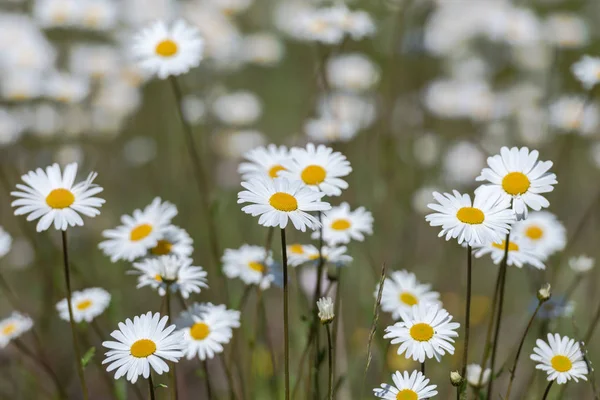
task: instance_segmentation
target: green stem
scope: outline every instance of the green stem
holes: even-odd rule
[[[289,336],[288,303],[289,299],[288,286],[288,276],[287,253],[286,241],[285,228],[281,228],[282,263],[283,267],[283,281],[284,303],[283,307],[284,309],[284,343],[285,347],[284,351],[285,365],[285,400],[290,400],[290,382],[289,359]]]
[[[472,277],[472,249],[469,244],[467,247],[467,285],[466,300],[465,323],[465,335],[463,355],[463,364],[461,376],[466,377],[466,370],[468,359],[468,348],[469,344],[470,324],[471,295]]]
[[[320,337],[318,328],[319,326],[318,310],[316,304],[322,293],[322,278],[325,262],[322,254],[323,242],[323,231],[322,226],[319,229],[319,258],[317,268],[316,284],[312,302],[313,312],[312,311],[313,317],[311,328],[315,332],[314,341],[315,347],[313,351],[313,359],[314,361],[312,378],[314,386],[314,394],[315,398],[320,398],[319,372],[320,364],[320,359],[319,355],[320,349]],[[322,220],[322,213],[318,212],[318,219],[320,223]]]
[[[328,346],[328,357],[329,375],[328,398],[329,400],[333,400],[333,389],[334,387],[333,383],[334,379],[333,370],[333,350],[331,333],[330,329],[329,324],[325,324],[327,336]]]
[[[41,368],[46,372],[53,382],[59,395],[60,399],[67,399],[68,397],[57,376],[50,366],[43,359],[38,357],[30,350],[29,350],[21,340],[17,338],[13,339],[13,343],[15,347],[25,355],[40,365]]]
[[[425,375],[425,362],[423,362],[422,361],[420,370],[423,375]]]
[[[543,395],[542,400],[546,400],[547,397],[554,382],[554,380],[550,381]]]
[[[148,378],[149,392],[150,400],[155,400],[154,384],[153,383],[152,378],[152,374],[150,371],[150,374]]]
[[[171,385],[171,399],[177,400],[178,398],[177,378],[176,373],[176,368],[175,363],[172,363],[171,368],[170,375]],[[167,313],[169,324],[173,324],[171,313],[171,285],[167,283],[166,287],[166,291],[165,298]]]
[[[206,386],[207,395],[207,399],[210,400],[212,399],[212,392],[210,380],[209,376],[209,372],[208,365],[206,360],[205,359],[202,363],[203,365],[205,382]]]
[[[77,337],[76,324],[73,317],[72,301],[71,300],[72,296],[70,276],[68,251],[67,236],[66,230],[61,231],[62,237],[64,269],[64,273],[67,292],[67,302],[69,314],[69,320],[71,329],[74,351],[76,359],[77,371],[81,386],[84,400],[88,400],[88,394],[79,347],[77,341]]]

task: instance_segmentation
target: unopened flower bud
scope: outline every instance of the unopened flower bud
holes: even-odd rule
[[[540,302],[544,302],[550,299],[551,295],[551,286],[548,282],[539,289],[537,293],[537,297]]]
[[[460,386],[463,382],[463,378],[458,371],[452,371],[450,374],[450,380],[452,385],[456,387]]]
[[[330,297],[323,297],[317,301],[318,312],[318,316],[322,324],[327,324],[334,320],[334,303]]]

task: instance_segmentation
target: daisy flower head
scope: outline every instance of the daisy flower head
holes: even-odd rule
[[[481,366],[477,364],[468,364],[466,371],[466,377],[468,384],[475,388],[482,387],[486,386],[489,381],[491,374],[491,369],[487,367],[484,371]]]
[[[590,135],[594,133],[600,122],[600,116],[597,104],[589,101],[583,96],[575,95],[564,95],[550,104],[549,109],[549,125],[555,128],[559,133],[566,134],[576,132],[582,135]]]
[[[12,244],[12,236],[1,227],[0,228],[0,258],[4,256],[10,251]]]
[[[432,398],[439,393],[436,391],[437,385],[429,385],[430,380],[426,378],[424,374],[419,371],[414,371],[410,374],[406,371],[402,372],[397,371],[392,375],[393,385],[382,383],[380,388],[372,389],[375,397],[391,400],[419,400]]]
[[[105,230],[101,235],[108,239],[99,244],[99,248],[114,262],[121,260],[133,261],[137,258],[145,256],[148,252],[159,244],[159,240],[163,239],[166,231],[170,225],[172,220],[178,213],[177,208],[172,204],[168,202],[163,202],[158,196],[150,204],[142,210],[136,209],[132,215],[123,215],[121,218],[122,225],[114,229]]]
[[[270,271],[270,266],[274,263],[271,254],[266,251],[264,247],[244,244],[238,249],[226,249],[221,260],[224,274],[229,278],[240,278],[246,285],[257,285],[263,290],[269,288],[274,278]]]
[[[74,184],[78,167],[75,162],[67,165],[62,173],[58,164],[54,164],[43,170],[39,168],[22,176],[23,184],[17,184],[18,191],[11,192],[11,196],[19,198],[10,205],[17,208],[14,215],[21,215],[28,214],[27,221],[39,220],[36,228],[37,232],[46,231],[53,223],[56,230],[64,230],[71,226],[83,226],[83,220],[80,214],[90,217],[94,217],[100,214],[99,209],[106,200],[94,196],[104,189],[93,183],[98,173],[91,172],[85,181]]]
[[[4,319],[0,321],[0,348],[6,347],[11,340],[18,337],[32,328],[33,324],[33,320],[26,315],[22,314],[18,312],[13,312],[10,317]]]
[[[381,309],[392,314],[392,318],[396,320],[401,317],[401,311],[410,312],[414,305],[420,305],[429,304],[441,307],[442,303],[439,299],[439,293],[431,290],[431,285],[420,283],[417,279],[414,273],[403,270],[392,272],[390,276],[384,281],[381,302]],[[377,296],[379,291],[379,286],[378,284],[373,296]]]
[[[558,251],[564,250],[566,243],[566,230],[563,224],[558,220],[554,214],[544,211],[530,213],[527,219],[518,222],[513,226],[512,231],[514,234],[531,243],[535,251],[547,257]]]
[[[335,318],[334,309],[334,304],[333,300],[329,297],[321,297],[317,302],[318,316],[322,324],[327,324],[331,322]]]
[[[391,338],[391,344],[401,344],[398,348],[398,355],[405,353],[405,357],[423,363],[426,359],[435,358],[438,362],[445,353],[454,354],[453,337],[458,337],[457,330],[461,324],[452,321],[452,316],[445,310],[436,305],[426,304],[413,306],[410,311],[400,310],[401,321],[386,328],[385,339]]]
[[[295,228],[304,232],[307,228],[315,230],[321,226],[318,220],[308,212],[315,211],[325,211],[331,208],[329,203],[320,201],[325,194],[321,192],[310,189],[300,181],[290,181],[289,179],[280,177],[273,179],[262,176],[257,176],[241,184],[246,190],[238,193],[238,204],[245,203],[253,203],[243,207],[242,211],[253,216],[260,216],[259,224],[266,227],[279,227],[283,230],[288,224],[288,218]]]
[[[548,375],[548,381],[555,381],[559,384],[563,384],[572,379],[576,382],[580,379],[587,380],[588,369],[578,342],[565,336],[562,337],[558,334],[553,334],[549,333],[547,336],[548,342],[537,338],[536,345],[533,350],[534,354],[529,357],[537,363],[536,368],[545,371]]]
[[[351,212],[349,203],[343,202],[338,206],[334,207],[323,215],[322,220],[323,227],[322,232],[323,240],[330,246],[334,246],[340,244],[347,244],[352,240],[363,241],[365,234],[372,235],[373,215],[362,206]],[[312,239],[319,239],[319,232],[313,232]]]
[[[348,183],[340,178],[349,175],[352,170],[350,163],[343,154],[321,144],[316,146],[312,143],[308,143],[306,148],[292,148],[290,153],[291,157],[288,161],[284,163],[285,170],[281,172],[281,176],[295,180],[299,180],[308,186],[316,190],[324,192],[327,196],[337,196],[341,195],[343,189],[348,188]]]
[[[188,360],[198,357],[201,360],[212,359],[217,354],[222,353],[224,349],[223,345],[229,343],[233,335],[232,328],[238,328],[240,325],[240,311],[232,310],[227,309],[225,305],[214,305],[211,303],[205,303],[201,304],[195,303],[185,312],[177,323],[178,327],[184,326],[180,331],[183,335],[184,352],[185,356]]]
[[[80,291],[76,291],[72,293],[71,301],[74,321],[78,323],[83,321],[90,322],[99,315],[102,314],[109,304],[112,296],[105,290],[100,288],[90,288]],[[63,299],[55,305],[62,320],[69,321],[69,312],[67,299]]]
[[[568,261],[569,267],[575,272],[580,274],[585,273],[592,269],[595,263],[595,259],[591,257],[585,255],[581,255],[576,257],[571,257]]]
[[[134,57],[139,61],[139,65],[145,70],[152,74],[156,74],[161,79],[186,73],[191,69],[198,66],[203,57],[204,43],[197,28],[181,20],[177,20],[170,27],[163,21],[156,22],[142,30],[134,39],[132,48]]]
[[[149,250],[150,255],[152,256],[173,255],[182,258],[189,258],[193,252],[193,241],[189,234],[182,228],[172,225],[168,225],[162,232],[162,236],[158,240],[156,245]]]
[[[498,194],[505,200],[511,200],[513,209],[518,219],[525,219],[529,208],[538,211],[549,206],[549,201],[540,194],[553,191],[553,187],[557,182],[555,174],[548,172],[553,165],[552,161],[538,161],[539,154],[537,150],[529,151],[528,147],[516,148],[502,147],[500,154],[487,158],[488,168],[484,168],[476,180],[489,182],[477,188],[476,193],[487,191]]]
[[[343,40],[345,33],[340,22],[340,13],[333,8],[322,8],[320,9],[311,9],[303,10],[294,17],[292,17],[292,32],[295,37],[301,40],[319,42],[328,45],[333,45],[338,44]]]
[[[280,172],[285,169],[282,165],[289,157],[289,150],[284,146],[277,146],[274,144],[270,144],[266,147],[260,146],[249,151],[244,154],[244,158],[248,161],[240,164],[238,171],[244,180],[248,180],[257,175],[265,175],[273,179],[278,177]]]
[[[321,257],[322,257],[325,263],[331,264],[337,267],[341,267],[347,265],[354,260],[351,256],[346,254],[347,248],[346,246],[332,247],[326,246],[322,246],[320,253],[319,248],[313,245],[304,245],[302,253],[298,252],[294,252],[288,253],[288,262],[290,266],[297,266],[308,263],[318,264]]]
[[[526,264],[530,265],[538,269],[542,270],[546,268],[544,262],[546,257],[538,252],[529,241],[526,241],[516,235],[510,237],[508,245],[508,255],[507,264],[521,268]],[[506,239],[482,245],[478,245],[474,246],[474,257],[479,258],[486,254],[490,254],[494,264],[500,264],[504,256],[506,245]]]
[[[160,296],[164,296],[167,290],[174,292],[180,292],[183,297],[187,299],[191,293],[200,293],[202,288],[208,288],[207,279],[207,273],[201,266],[192,266],[192,260],[188,258],[183,258],[171,255],[166,255],[153,258],[147,258],[132,265],[136,269],[131,272],[139,275],[137,288],[148,286],[158,290]]]
[[[182,336],[181,332],[174,332],[177,326],[173,325],[167,326],[168,316],[160,317],[159,313],[148,313],[134,317],[133,321],[129,319],[118,324],[119,329],[112,332],[111,336],[118,341],[105,341],[101,344],[110,350],[105,353],[106,357],[101,364],[108,364],[107,373],[116,370],[115,379],[125,376],[128,381],[135,383],[140,375],[147,379],[150,375],[150,367],[158,375],[169,371],[169,365],[164,361],[178,362],[183,355]]]
[[[509,209],[510,199],[503,197],[496,193],[488,192],[476,193],[472,202],[469,194],[461,194],[455,190],[451,193],[441,194],[437,192],[432,193],[437,203],[428,204],[428,207],[436,212],[425,216],[426,221],[432,226],[441,226],[442,228],[438,236],[445,236],[446,240],[457,239],[459,244],[466,243],[470,245],[486,244],[499,240],[508,233],[511,225],[515,219],[514,213]]]
[[[593,88],[600,80],[600,58],[584,55],[582,58],[571,66],[571,70],[576,79],[580,81],[585,89],[589,90]]]

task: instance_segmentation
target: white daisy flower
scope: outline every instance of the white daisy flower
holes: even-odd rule
[[[204,43],[197,28],[188,24],[182,20],[178,20],[169,27],[164,21],[157,22],[142,30],[134,39],[132,48],[134,57],[139,61],[139,65],[145,70],[163,79],[169,76],[180,75],[199,65],[203,57]]]
[[[348,244],[351,240],[364,241],[364,234],[372,235],[373,218],[370,212],[366,211],[364,207],[360,207],[352,212],[348,203],[344,202],[338,206],[334,207],[323,215],[322,222],[323,227],[322,231],[323,239],[329,246],[334,246],[340,244]],[[311,237],[314,239],[319,239],[319,232],[313,232]]]
[[[264,247],[244,244],[238,249],[226,249],[221,260],[224,274],[229,278],[240,278],[246,285],[257,285],[263,290],[269,288],[271,283],[274,279],[273,275],[269,273],[269,267],[273,262],[270,251],[268,255]]]
[[[526,220],[520,221],[513,226],[512,231],[517,236],[531,243],[535,251],[547,257],[558,251],[564,250],[566,243],[566,230],[563,224],[558,220],[554,214],[544,211],[530,213]]]
[[[306,185],[316,190],[320,190],[329,196],[338,196],[342,193],[342,189],[348,188],[348,183],[340,178],[349,175],[352,170],[350,163],[343,154],[323,145],[316,146],[312,143],[308,143],[305,149],[301,148],[292,148],[290,152],[291,158],[283,164],[285,170],[280,173],[282,177],[301,181]]]
[[[282,163],[289,159],[289,150],[284,146],[277,146],[273,144],[270,144],[266,147],[260,146],[249,151],[244,154],[244,158],[249,162],[244,162],[239,165],[238,170],[244,180],[248,180],[257,175],[265,175],[273,179],[279,176],[279,172],[285,169],[282,165]]]
[[[184,353],[187,359],[190,360],[197,357],[201,360],[212,359],[217,354],[222,353],[224,349],[223,345],[229,343],[233,335],[232,328],[238,328],[240,325],[240,312],[235,310],[228,310],[225,305],[214,305],[211,303],[206,303],[200,304],[196,303],[187,311],[182,314],[181,323],[186,327],[180,330],[183,335]]]
[[[537,150],[529,151],[528,147],[516,148],[501,147],[501,155],[496,155],[487,159],[489,168],[484,168],[476,180],[490,182],[479,187],[475,192],[486,191],[499,194],[505,200],[512,200],[512,207],[516,214],[518,219],[525,219],[529,208],[538,211],[549,206],[548,200],[540,194],[552,192],[553,185],[557,183],[556,175],[548,172],[553,165],[552,161],[538,161],[539,154]]]
[[[597,104],[588,101],[584,96],[572,95],[565,95],[552,102],[549,107],[549,125],[556,128],[558,132],[566,134],[576,132],[582,135],[590,135],[594,133],[600,123],[600,115]]]
[[[563,384],[572,379],[576,382],[580,379],[587,380],[588,369],[578,342],[565,336],[562,337],[558,334],[547,333],[548,343],[540,339],[536,339],[536,345],[533,350],[535,352],[530,357],[532,360],[537,362],[536,369],[540,369],[544,371],[548,374],[548,381],[555,381],[559,384]]]
[[[536,251],[529,241],[526,241],[515,235],[510,237],[508,248],[508,257],[507,261],[508,265],[513,265],[517,267],[522,268],[524,264],[528,264],[538,269],[546,269],[544,262],[545,257]],[[506,241],[502,240],[484,245],[478,245],[474,246],[474,257],[479,258],[486,254],[490,254],[494,264],[500,264],[504,256]]]
[[[487,368],[482,371],[482,367],[477,364],[468,364],[466,371],[466,377],[468,384],[475,388],[482,387],[486,386],[489,381],[491,374],[491,369]]]
[[[568,261],[569,266],[574,272],[579,273],[583,273],[587,272],[593,268],[595,264],[595,259],[591,257],[585,255],[581,255],[577,257],[571,257]]]
[[[574,75],[582,84],[585,89],[589,90],[593,88],[600,80],[600,58],[584,55],[582,58],[571,66],[571,70]]]
[[[44,80],[44,91],[46,96],[57,102],[67,104],[73,104],[81,102],[90,94],[90,86],[89,81],[87,78],[66,73],[55,72],[51,74],[48,78]]]
[[[20,184],[16,186],[20,191],[11,192],[11,195],[19,198],[10,205],[17,208],[14,215],[21,215],[28,214],[27,218],[29,222],[40,218],[36,228],[38,232],[46,230],[53,224],[55,229],[64,231],[70,226],[83,226],[83,220],[79,214],[90,217],[94,217],[100,214],[99,209],[106,200],[94,196],[104,189],[93,183],[98,173],[91,172],[85,181],[78,183],[74,185],[78,167],[76,163],[67,165],[62,174],[58,163],[48,167],[44,170],[40,168],[23,175],[22,179],[26,185]]]
[[[418,281],[414,273],[404,270],[392,272],[390,276],[384,282],[381,301],[381,309],[392,314],[392,318],[396,320],[401,317],[401,311],[410,312],[414,305],[420,305],[429,304],[441,307],[443,303],[439,300],[440,294],[431,290],[431,284],[423,284]],[[373,296],[377,297],[379,290],[378,284]]]
[[[343,30],[354,40],[360,40],[366,37],[373,36],[376,32],[376,27],[370,16],[366,11],[360,10],[351,11],[343,4],[331,8],[332,12]]]
[[[149,250],[150,254],[154,256],[171,255],[177,256],[181,258],[189,258],[193,252],[193,240],[185,230],[173,225],[168,225],[163,231],[161,238],[158,240],[156,245]]]
[[[37,22],[43,27],[69,27],[74,25],[80,14],[80,8],[77,0],[35,0],[33,7],[33,15]]]
[[[108,256],[110,256],[112,263],[121,260],[132,261],[147,254],[149,250],[157,246],[159,240],[163,239],[168,227],[170,226],[172,218],[176,216],[178,212],[176,207],[172,204],[168,202],[163,202],[158,196],[143,210],[136,209],[131,216],[124,214],[121,218],[122,225],[116,228],[103,231],[101,235],[109,240],[99,243],[99,248]]]
[[[469,245],[485,244],[501,240],[508,232],[515,219],[514,213],[509,209],[510,199],[504,198],[498,194],[489,192],[475,194],[473,202],[468,194],[461,194],[454,189],[453,194],[447,193],[441,194],[435,191],[432,196],[440,204],[432,203],[427,206],[436,212],[424,217],[431,226],[441,226],[442,228],[438,236],[441,237],[445,235],[447,241],[453,238],[458,239],[459,244],[465,242]]]
[[[112,332],[111,336],[118,341],[106,341],[101,344],[110,350],[104,354],[108,357],[101,364],[108,364],[107,373],[116,370],[115,379],[125,376],[131,383],[135,383],[140,375],[147,379],[150,375],[150,367],[159,375],[170,370],[165,360],[177,363],[183,355],[182,336],[181,332],[175,332],[176,325],[166,326],[168,320],[167,316],[160,318],[160,313],[148,313],[134,317],[133,323],[130,318],[123,323],[118,323],[119,329]]]
[[[341,19],[338,11],[332,8],[325,8],[321,9],[313,9],[305,10],[296,15],[291,22],[292,30],[293,35],[300,40],[313,41],[319,42],[330,45],[339,44],[343,39],[345,33],[341,26]]]
[[[12,236],[1,227],[0,228],[0,258],[4,257],[10,250],[12,245]]]
[[[365,55],[360,53],[351,53],[337,56],[327,61],[327,76],[329,84],[334,88],[361,92],[371,89],[378,83],[380,76],[380,69],[374,64],[372,60]]]
[[[261,226],[286,228],[289,218],[295,228],[304,232],[308,228],[314,230],[321,226],[318,220],[307,212],[328,210],[332,207],[328,203],[319,201],[325,194],[308,188],[299,181],[292,181],[281,177],[272,179],[262,176],[257,176],[241,184],[246,190],[238,193],[238,203],[254,203],[243,207],[242,211],[253,216],[260,216],[259,222]]]
[[[148,258],[133,264],[135,270],[131,273],[139,273],[138,283],[137,288],[148,286],[158,290],[160,296],[165,296],[167,288],[173,292],[180,292],[183,297],[187,299],[191,293],[200,293],[202,288],[208,288],[207,279],[207,273],[201,266],[192,266],[192,260],[171,255],[165,255],[154,258]]]
[[[458,337],[456,330],[460,327],[460,323],[452,322],[452,316],[445,310],[436,305],[429,305],[416,305],[408,312],[401,309],[400,313],[402,321],[386,328],[385,338],[391,338],[391,344],[399,344],[398,355],[405,353],[405,357],[423,363],[426,358],[435,358],[438,362],[445,353],[454,354],[453,337]]]
[[[288,253],[288,264],[291,266],[298,266],[307,263],[311,263],[318,264],[321,257],[322,257],[325,263],[332,264],[339,267],[344,266],[353,261],[352,257],[346,254],[347,248],[346,246],[333,247],[325,246],[321,247],[321,253],[319,252],[319,248],[313,245],[305,245],[303,248],[303,253],[295,252]]]
[[[264,32],[252,33],[254,34],[245,35],[240,49],[242,52],[244,61],[262,66],[273,66],[279,63],[283,57],[285,52],[285,47],[282,40],[275,34]]]
[[[315,119],[309,119],[304,126],[304,130],[309,139],[318,143],[347,142],[354,138],[359,133],[360,127],[356,122],[348,121],[329,115],[325,115]]]
[[[373,389],[375,397],[391,400],[419,400],[432,398],[439,393],[436,391],[437,385],[429,385],[430,380],[423,375],[420,371],[413,371],[409,376],[409,373],[405,371],[402,373],[397,371],[392,375],[392,379],[395,385],[384,384],[386,383],[381,384],[381,388],[377,388]]]
[[[310,246],[308,245],[303,245],[298,243],[294,243],[294,244],[287,245],[287,251],[288,257],[292,254],[294,254],[298,256],[301,255],[305,254],[310,250]]]
[[[329,297],[321,297],[317,302],[318,316],[322,324],[327,324],[331,322],[335,317],[334,312],[334,304],[333,300]]]
[[[119,10],[116,2],[112,0],[80,0],[80,10],[77,23],[80,27],[92,30],[99,31],[109,30],[115,26],[119,18]]]
[[[246,91],[240,91],[232,93],[225,94],[218,97],[214,102],[212,106],[212,110],[216,117],[224,124],[238,126],[245,126],[250,125],[257,121],[260,117],[262,113],[262,104],[259,98],[253,93]]]
[[[72,293],[71,301],[74,321],[78,323],[83,321],[90,322],[99,315],[102,314],[109,304],[112,296],[105,290],[100,288],[90,288],[80,291],[76,291]],[[55,305],[62,320],[69,321],[69,312],[67,299],[63,299]]]
[[[33,320],[26,315],[22,314],[18,312],[13,312],[10,317],[4,319],[0,321],[0,348],[3,348],[7,346],[11,340],[16,338],[28,331],[32,328],[33,324]]]

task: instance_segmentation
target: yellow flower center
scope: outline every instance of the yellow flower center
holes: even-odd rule
[[[8,323],[2,330],[2,334],[5,335],[9,335],[15,332],[17,327],[15,323]]]
[[[279,172],[286,169],[283,166],[279,165],[274,165],[269,169],[268,173],[271,178],[275,178],[277,177]]]
[[[54,209],[63,209],[68,207],[72,205],[75,201],[75,197],[72,192],[66,189],[61,188],[55,189],[50,192],[46,198],[46,202],[48,206]]]
[[[480,209],[472,207],[463,207],[458,210],[456,215],[459,220],[464,223],[469,224],[481,224],[484,222],[485,216],[483,212]]]
[[[290,249],[290,253],[299,254],[303,254],[304,252],[303,246],[300,244],[294,244],[289,247]]]
[[[505,250],[506,242],[504,239],[501,243],[492,243],[492,246],[496,248],[504,251]],[[519,250],[519,246],[515,243],[513,242],[509,242],[508,246],[508,250],[511,251],[517,251]]]
[[[248,265],[252,270],[263,273],[265,271],[265,267],[262,263],[254,262],[249,262]]]
[[[140,339],[133,343],[130,349],[131,355],[137,358],[145,358],[155,353],[156,351],[156,344],[152,340],[146,339]]]
[[[404,389],[399,392],[396,396],[396,400],[418,400],[418,396],[416,392],[410,389]]]
[[[399,300],[405,304],[412,306],[418,304],[418,301],[417,297],[412,294],[407,292],[404,292],[399,295]]]
[[[345,219],[337,219],[331,224],[331,228],[335,230],[341,231],[349,229],[351,227],[351,223],[349,220]]]
[[[162,282],[162,276],[160,274],[156,274],[154,277],[154,279],[158,282]]]
[[[169,39],[166,39],[162,41],[157,45],[155,50],[157,54],[163,57],[170,57],[176,54],[178,50],[178,45],[173,41]]]
[[[270,205],[279,211],[290,212],[294,211],[298,209],[298,205],[297,201],[295,197],[287,193],[281,192],[276,192],[270,197],[269,202]]]
[[[566,372],[572,369],[572,363],[571,361],[568,357],[561,355],[555,355],[551,360],[551,364],[554,369],[559,372]]]
[[[209,326],[205,323],[201,322],[196,322],[190,329],[190,336],[196,340],[203,340],[210,334],[210,330]]]
[[[130,240],[135,242],[143,239],[149,235],[152,231],[153,229],[151,225],[149,224],[140,224],[132,229],[130,235]]]
[[[77,309],[82,311],[87,309],[88,308],[92,305],[92,301],[90,300],[86,300],[79,302],[76,307]]]
[[[169,241],[165,240],[159,240],[154,248],[151,249],[151,253],[154,255],[165,255],[170,254],[172,248],[172,244]]]
[[[305,184],[310,185],[317,185],[321,183],[325,180],[326,176],[326,171],[323,167],[316,165],[309,165],[301,172],[301,177]]]
[[[530,182],[528,177],[524,174],[520,172],[511,172],[506,175],[503,179],[502,184],[503,189],[509,194],[514,195],[519,195],[524,193],[528,190],[530,186]]]
[[[414,340],[422,342],[430,340],[434,334],[434,330],[429,324],[425,323],[417,323],[410,328],[410,335]]]
[[[533,240],[539,240],[543,235],[543,230],[538,226],[534,225],[527,227],[525,234],[527,237]]]

